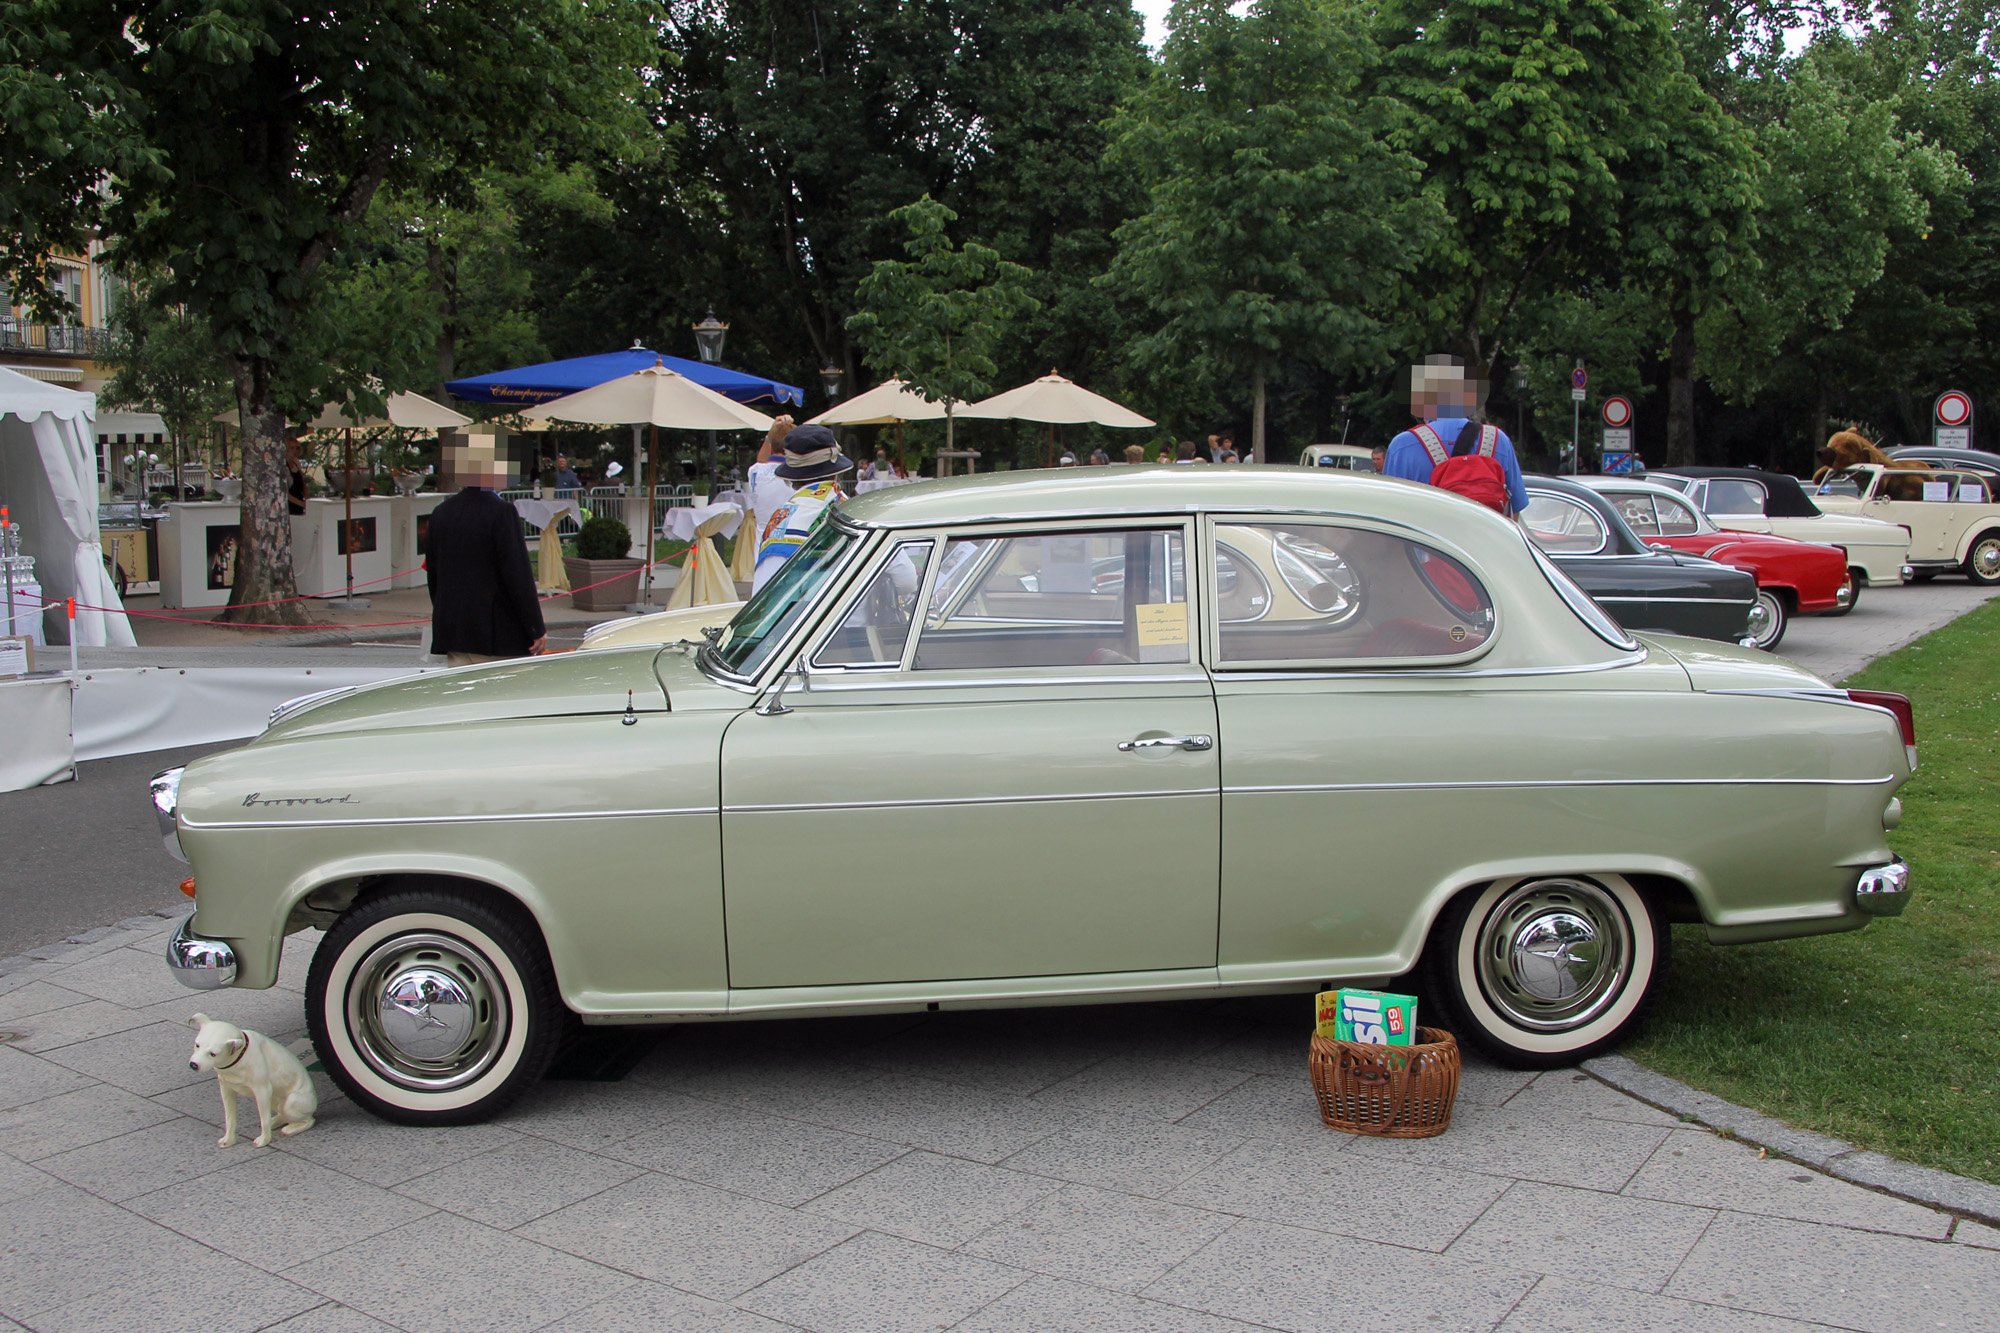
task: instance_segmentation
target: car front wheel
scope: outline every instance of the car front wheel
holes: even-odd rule
[[[1436,922],[1424,962],[1425,990],[1452,1012],[1461,1034],[1505,1064],[1522,1068],[1550,1068],[1571,1064],[1612,1047],[1644,1013],[1667,966],[1670,939],[1663,919],[1644,896],[1621,876],[1605,875],[1500,880],[1454,899]]]
[[[1789,606],[1786,595],[1781,591],[1760,587],[1749,623],[1751,646],[1767,651],[1774,649],[1784,636],[1788,624]]]
[[[496,907],[477,894],[447,887],[396,888],[361,901],[340,918],[319,945],[308,975],[306,1006],[312,1042],[329,1075],[353,1101],[381,1117],[403,1124],[461,1124],[485,1119],[510,1103],[543,1075],[567,1029],[566,1016],[540,937],[525,911]]]

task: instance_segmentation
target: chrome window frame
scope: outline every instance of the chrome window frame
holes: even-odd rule
[[[836,510],[827,521],[854,538],[830,572],[816,604],[808,606],[797,622],[785,633],[755,673],[746,675],[732,670],[723,661],[713,642],[702,644],[695,658],[697,667],[714,682],[738,690],[759,690],[803,660],[798,646],[809,641],[824,619],[825,608],[831,602],[841,601],[857,567],[866,567],[872,550],[877,546],[884,530],[863,527],[846,521]]]
[[[1491,653],[1504,631],[1506,620],[1499,600],[1492,595],[1493,582],[1466,553],[1436,536],[1404,525],[1353,515],[1246,510],[1210,510],[1202,513],[1200,573],[1206,587],[1211,585],[1219,527],[1286,525],[1340,527],[1372,532],[1435,551],[1464,567],[1485,596],[1493,620],[1488,633],[1480,643],[1464,653],[1446,656],[1402,657],[1251,659],[1225,662],[1221,649],[1222,626],[1213,593],[1206,598],[1202,611],[1203,658],[1219,678],[1226,674],[1230,679],[1284,679],[1312,675],[1402,674],[1406,671],[1455,671]],[[1230,626],[1256,623],[1252,621],[1231,621]]]
[[[1588,558],[1622,553],[1607,550],[1612,545],[1613,530],[1593,508],[1572,496],[1549,490],[1535,488],[1530,486],[1530,509],[1536,499],[1547,499],[1567,504],[1585,513],[1600,530],[1600,542],[1588,551],[1545,552],[1552,556],[1559,555],[1564,558]],[[1524,510],[1518,520],[1518,525],[1531,545],[1543,550],[1535,540]]]
[[[904,533],[890,532],[881,546],[880,556],[859,572],[829,616],[821,620],[821,628],[799,655],[810,677],[817,675],[829,677],[846,673],[875,674],[906,669],[921,620],[925,596],[932,585],[941,537],[935,532]],[[898,656],[892,662],[826,663],[818,660],[849,615],[868,594],[876,579],[886,572],[897,552],[908,546],[930,545],[931,553],[918,586],[918,598]]]

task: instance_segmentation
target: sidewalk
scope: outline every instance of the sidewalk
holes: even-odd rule
[[[140,916],[0,981],[0,1088],[0,1313],[30,1328],[358,1333],[362,1330],[739,1330],[1221,1333],[1476,1330],[1972,1330],[2000,1328],[2000,1232],[1867,1190],[1682,1123],[1573,1069],[1534,1075],[1469,1064],[1451,1131],[1419,1142],[1354,1139],[1319,1124],[1304,1075],[1304,998],[711,1025],[635,1033],[637,1063],[621,1081],[548,1081],[495,1123],[447,1130],[396,1128],[357,1111],[320,1076],[320,1123],[293,1140],[219,1150],[216,1080],[187,1068],[196,1009],[288,1039],[303,1032],[300,994],[311,938],[291,941],[279,989],[198,996],[176,986],[159,958],[169,919]]]

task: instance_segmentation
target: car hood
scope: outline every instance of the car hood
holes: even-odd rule
[[[428,726],[449,726],[481,721],[616,712],[659,712],[668,710],[668,699],[652,667],[659,648],[642,647],[600,652],[562,654],[506,660],[400,678],[330,694],[282,716],[258,739]]]
[[[727,625],[744,604],[739,601],[670,610],[605,622],[587,632],[583,648],[594,651],[603,648],[669,644],[684,638],[699,642],[702,629]]]
[[[1832,687],[1820,677],[1779,656],[1756,649],[1715,640],[1642,632],[1635,636],[1649,646],[1670,654],[1685,670],[1694,689],[1701,691],[1742,690],[1795,690],[1826,691]]]

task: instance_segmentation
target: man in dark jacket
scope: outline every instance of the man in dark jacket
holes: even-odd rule
[[[436,507],[429,517],[426,568],[433,609],[431,652],[446,654],[452,666],[544,653],[547,639],[519,517],[513,506],[485,487],[468,485]]]

